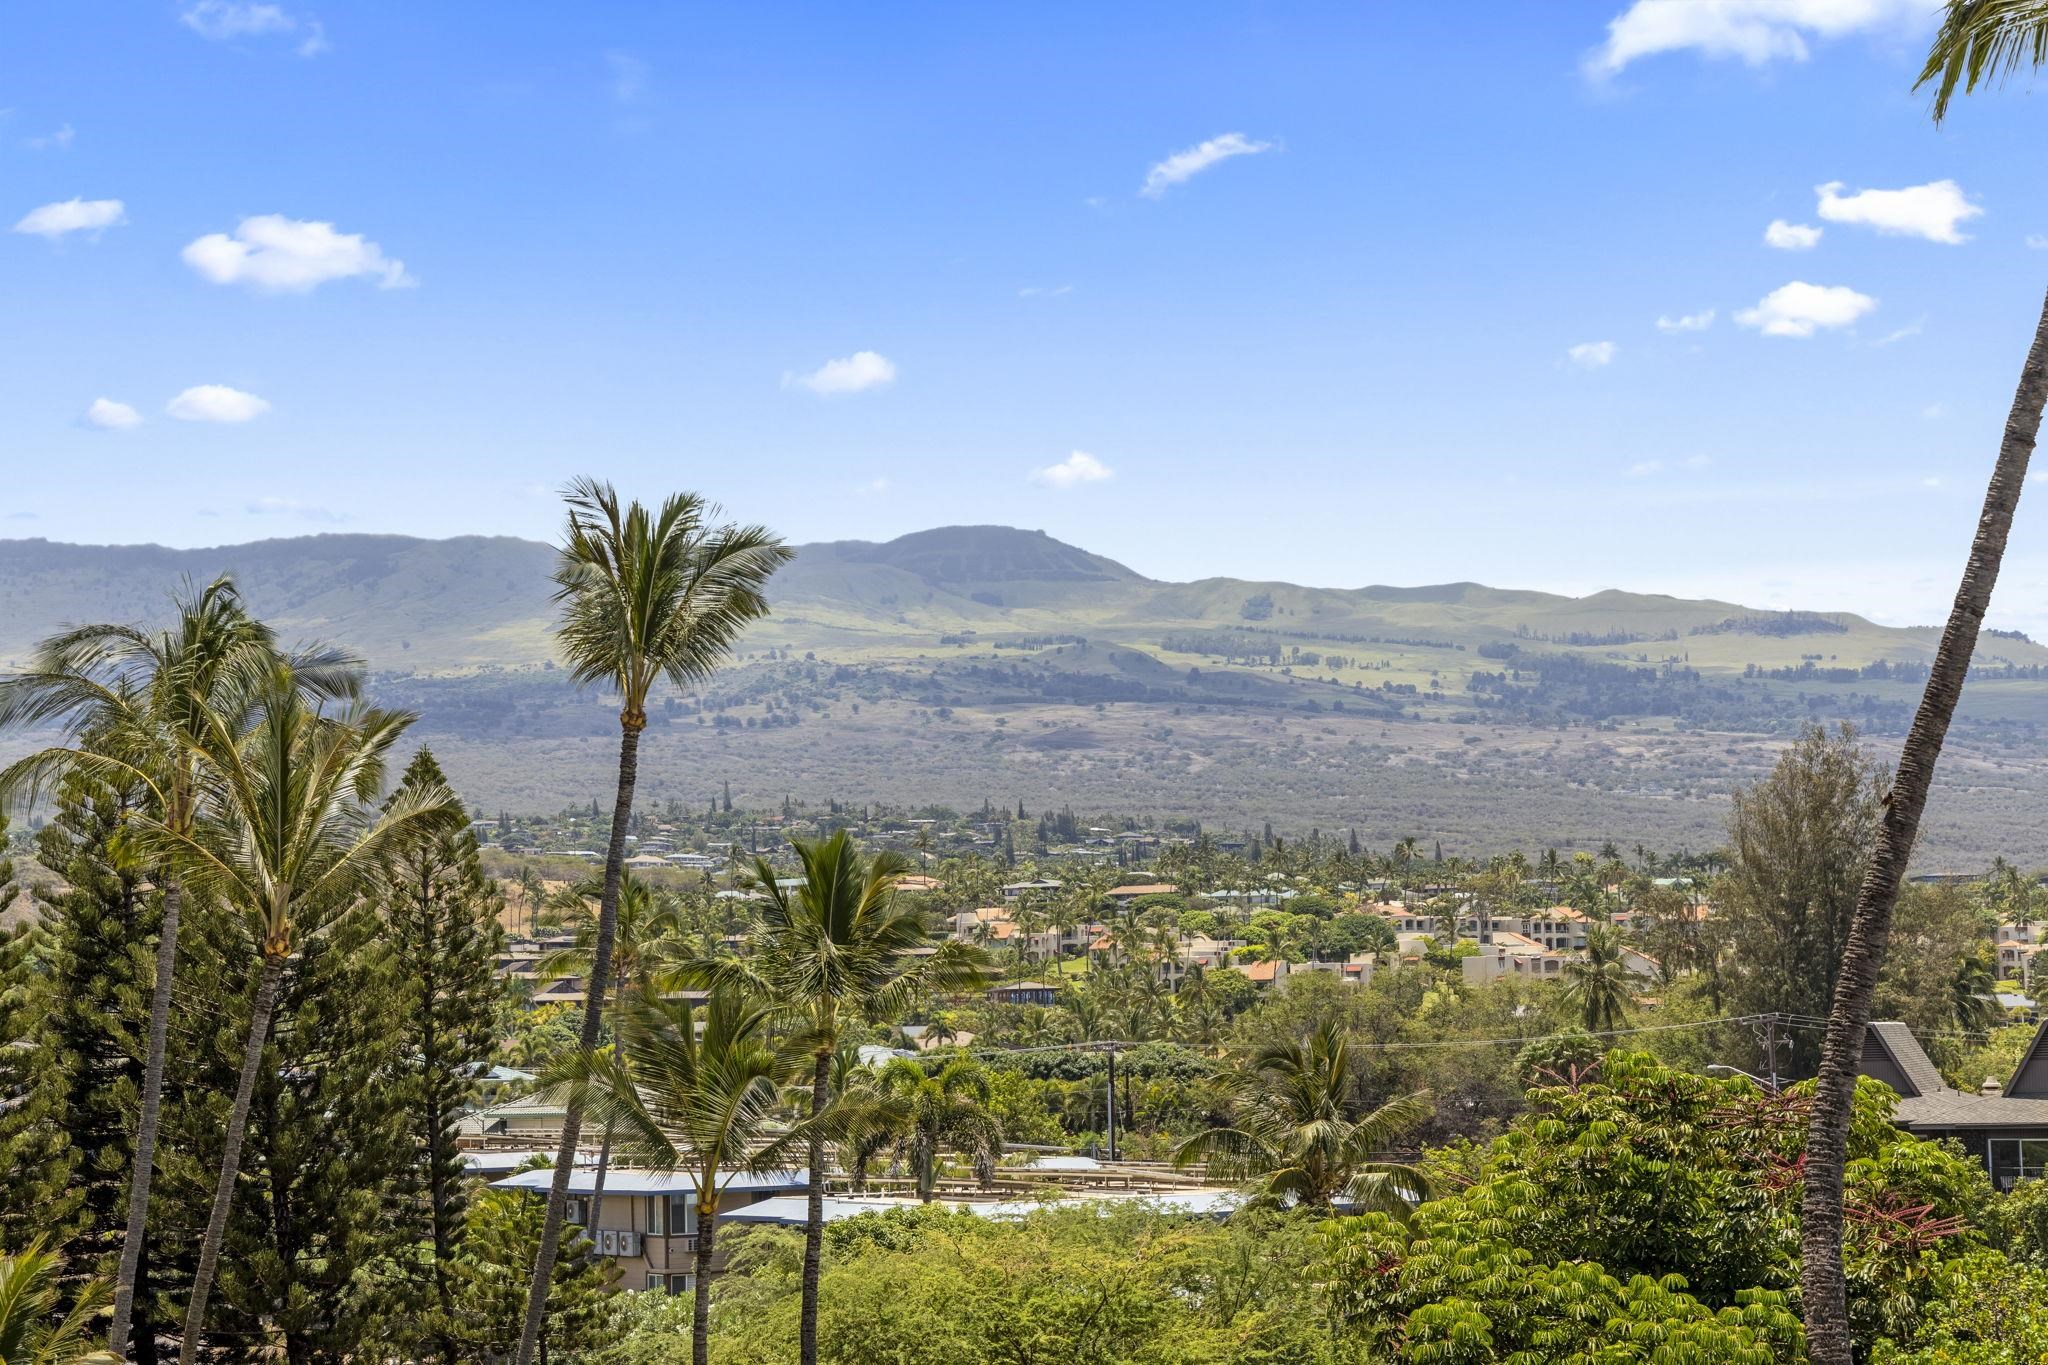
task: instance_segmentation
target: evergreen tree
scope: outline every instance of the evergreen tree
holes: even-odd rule
[[[436,831],[406,840],[393,852],[383,903],[406,1057],[415,1068],[407,1098],[412,1137],[420,1157],[408,1175],[408,1209],[424,1259],[419,1298],[437,1311],[432,1320],[446,1324],[455,1316],[450,1265],[460,1250],[468,1194],[461,1159],[455,1148],[455,1123],[476,1090],[476,1065],[492,1054],[500,993],[493,962],[502,945],[500,892],[481,867],[473,837],[465,831]],[[445,786],[443,774],[429,751],[422,748],[406,771],[400,789],[435,789]],[[445,1330],[422,1344],[451,1365],[458,1360],[458,1340]]]
[[[724,779],[723,784],[723,813],[730,814],[733,810],[729,779]]]
[[[68,1139],[63,1120],[61,1080],[44,1047],[23,1048],[0,1046],[0,1191],[0,1253],[22,1250],[40,1236],[61,1231],[76,1219],[79,1200],[70,1190],[72,1172],[82,1156]],[[39,1039],[54,996],[47,988],[48,932],[33,916],[0,933],[0,1040]],[[0,855],[0,908],[13,906],[18,894],[12,862]],[[0,837],[5,833],[5,817],[0,815]]]
[[[546,1213],[546,1201],[525,1191],[485,1189],[468,1205],[462,1255],[450,1265],[455,1310],[445,1319],[430,1311],[421,1327],[432,1338],[453,1341],[463,1361],[503,1361],[509,1359],[520,1341],[531,1272],[539,1247]],[[578,1349],[596,1344],[614,1263],[590,1255],[590,1244],[573,1225],[564,1232],[561,1251],[553,1266],[539,1346],[541,1359],[573,1358]]]

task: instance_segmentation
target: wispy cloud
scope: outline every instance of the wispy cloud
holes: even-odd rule
[[[1900,327],[1868,343],[1873,347],[1885,347],[1921,334],[1924,329],[1925,318],[1904,326]]]
[[[876,496],[887,493],[891,487],[891,481],[886,477],[876,477],[856,486],[855,493],[862,496]]]
[[[28,137],[24,144],[33,151],[67,151],[72,145],[76,137],[75,129],[67,122],[48,135]]]
[[[1065,459],[1057,463],[1036,469],[1030,475],[1031,480],[1058,490],[1070,489],[1081,485],[1105,481],[1112,478],[1114,471],[1097,457],[1087,452],[1075,450]]]
[[[1702,454],[1697,454],[1677,460],[1655,458],[1634,463],[1624,470],[1625,476],[1632,479],[1642,479],[1670,472],[1704,470],[1712,465],[1712,457]]]
[[[336,523],[346,520],[345,516],[326,507],[290,498],[266,495],[246,503],[244,510],[249,514],[287,516],[320,523]]]
[[[2048,250],[2048,235],[2030,234],[2024,238],[2024,243],[2027,248],[2034,250]]]
[[[1608,340],[1578,343],[1567,348],[1566,359],[1571,365],[1583,369],[1596,369],[1604,367],[1612,362],[1619,350],[1615,342]]]
[[[843,358],[829,360],[815,370],[804,374],[785,373],[782,382],[783,388],[801,387],[821,396],[833,396],[857,393],[891,384],[898,377],[895,364],[875,351],[863,350]]]
[[[1273,148],[1272,142],[1250,140],[1243,133],[1231,132],[1210,139],[1171,155],[1151,167],[1139,193],[1152,198],[1161,197],[1169,188],[1183,183],[1205,170],[1231,158],[1262,153]]]
[[[1809,250],[1818,245],[1825,229],[1805,224],[1794,224],[1782,219],[1774,219],[1766,228],[1763,235],[1764,242],[1772,248],[1789,251]]]
[[[1958,230],[1958,224],[1983,214],[1981,206],[1971,203],[1957,182],[1946,179],[1896,190],[1868,189],[1844,196],[1842,181],[1817,186],[1819,216],[1829,221],[1869,227],[1884,233],[1913,236],[1944,244],[1961,244],[1969,239]]]
[[[209,41],[222,42],[245,38],[295,40],[294,51],[302,57],[312,57],[329,50],[324,26],[319,20],[292,14],[279,5],[270,3],[250,3],[245,0],[196,0],[180,14],[180,22]]]
[[[1819,286],[1795,280],[1765,296],[1755,307],[1738,312],[1734,317],[1739,324],[1757,329],[1765,336],[1808,338],[1820,329],[1847,327],[1878,306],[1878,300],[1844,286]]]
[[[1703,331],[1712,326],[1717,316],[1717,310],[1710,307],[1699,312],[1676,317],[1660,316],[1654,325],[1661,332],[1670,334]]]
[[[1054,297],[1061,297],[1073,292],[1073,287],[1070,283],[1057,286],[1029,286],[1018,289],[1019,298]]]
[[[267,401],[253,394],[223,385],[201,385],[185,389],[171,400],[165,411],[173,418],[184,421],[235,424],[245,423],[269,411],[271,406]]]
[[[1670,52],[1691,51],[1710,59],[1735,59],[1756,67],[1783,60],[1802,62],[1811,57],[1810,39],[1835,39],[1857,32],[1908,28],[1923,21],[1930,7],[1921,0],[1637,0],[1609,23],[1607,39],[1584,64],[1587,74],[1596,79],[1613,75],[1638,59]]]
[[[96,235],[105,228],[126,223],[123,200],[113,199],[87,201],[75,199],[43,205],[31,211],[15,224],[12,230],[17,233],[43,236],[54,241],[74,232],[89,232]]]
[[[183,250],[182,259],[201,276],[216,284],[243,284],[264,293],[303,293],[329,281],[353,278],[372,279],[380,289],[408,288],[416,283],[402,262],[385,256],[380,246],[359,234],[337,232],[332,223],[290,219],[276,214],[243,218],[232,234],[214,233],[195,240]]]

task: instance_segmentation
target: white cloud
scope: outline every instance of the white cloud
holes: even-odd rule
[[[117,199],[87,201],[75,198],[71,200],[47,204],[32,210],[13,226],[13,232],[40,235],[54,241],[72,232],[87,231],[96,233],[108,227],[125,223],[124,203]]]
[[[69,149],[75,139],[75,129],[67,123],[48,135],[28,138],[25,143],[30,149],[39,151],[50,150],[64,151]]]
[[[856,487],[855,493],[865,496],[870,496],[883,494],[890,490],[891,484],[887,477],[876,477]]]
[[[112,430],[124,430],[139,426],[143,420],[135,408],[128,404],[99,396],[89,405],[83,419],[87,424],[98,428]]]
[[[2048,235],[2030,234],[2024,238],[2024,243],[2027,248],[2035,250],[2048,250]]]
[[[1047,297],[1061,297],[1073,292],[1072,284],[1064,284],[1055,287],[1031,286],[1020,288],[1017,293],[1020,298]]]
[[[1083,484],[1104,481],[1113,477],[1113,470],[1095,456],[1076,449],[1065,460],[1031,471],[1031,480],[1056,489],[1067,489]]]
[[[612,72],[611,88],[614,99],[621,104],[638,103],[646,93],[649,68],[645,61],[624,52],[614,51],[606,53],[606,60]]]
[[[1688,49],[1710,58],[1734,58],[1755,67],[1779,60],[1804,61],[1810,57],[1809,38],[1832,39],[1863,30],[1909,27],[1923,20],[1931,6],[1921,0],[1637,0],[1609,23],[1607,39],[1586,62],[1587,73],[1596,78],[1611,75],[1639,58]]]
[[[1920,480],[1920,485],[1925,488],[1932,489],[1940,489],[1943,485],[1942,480],[1937,476],[1929,476]]]
[[[270,410],[270,404],[258,396],[223,385],[201,385],[186,389],[173,398],[166,408],[166,413],[177,420],[234,424],[248,422]]]
[[[1957,230],[1959,223],[1983,214],[1980,206],[1970,203],[1956,181],[1946,179],[1897,190],[1865,190],[1849,195],[1841,195],[1841,181],[1817,186],[1819,216],[1830,221],[1866,226],[1886,233],[1915,236],[1946,244],[1961,244],[1969,239]]]
[[[1947,414],[1945,404],[1937,402],[1922,407],[1921,416],[1927,420],[1939,420]]]
[[[1820,328],[1836,328],[1849,325],[1878,306],[1878,300],[1844,286],[1819,286],[1794,280],[1765,296],[1755,307],[1738,312],[1734,318],[1739,324],[1759,329],[1765,336],[1810,337]]]
[[[245,38],[298,38],[294,49],[301,57],[312,57],[328,50],[324,26],[318,19],[296,17],[277,4],[253,3],[248,0],[196,0],[179,15],[183,24],[206,39],[217,42]]]
[[[893,362],[872,350],[863,350],[846,357],[828,361],[812,372],[799,375],[785,373],[782,387],[803,387],[822,397],[856,393],[893,383],[898,373]]]
[[[1869,344],[1874,347],[1885,347],[1920,334],[1924,329],[1924,319],[1896,329]]]
[[[1205,169],[1234,157],[1261,153],[1271,149],[1273,143],[1250,140],[1240,133],[1232,131],[1170,155],[1150,168],[1140,193],[1157,199],[1173,186],[1183,183]]]
[[[1765,229],[1764,240],[1767,245],[1777,249],[1790,251],[1809,250],[1816,246],[1822,238],[1824,229],[1805,224],[1793,224],[1781,219],[1774,219]]]
[[[1710,328],[1717,316],[1717,309],[1708,308],[1700,312],[1674,318],[1661,315],[1656,321],[1657,330],[1668,334],[1701,331]]]
[[[1570,363],[1583,369],[1596,369],[1611,364],[1619,347],[1612,341],[1605,340],[1577,344],[1568,348],[1566,355]]]
[[[232,235],[217,233],[198,238],[185,248],[181,257],[196,273],[217,284],[242,283],[265,293],[306,292],[328,281],[358,277],[374,279],[381,289],[408,287],[417,283],[400,261],[385,257],[380,246],[358,234],[338,233],[331,223],[291,219],[275,214],[243,218]]]

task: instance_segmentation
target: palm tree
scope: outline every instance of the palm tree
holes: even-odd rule
[[[657,964],[664,960],[663,945],[672,945],[681,933],[681,922],[675,897],[627,871],[622,872],[613,956],[614,987],[610,993],[615,1037],[618,1033],[618,1015],[632,1000],[654,996]],[[588,901],[601,896],[602,882],[589,878],[567,890],[569,901],[579,918],[573,943],[546,953],[536,964],[536,982],[548,983],[573,974],[587,980],[593,969],[596,921],[588,912]],[[614,1131],[607,1123],[601,1142],[589,1212],[589,1227],[598,1228]]]
[[[1597,924],[1589,926],[1584,957],[1566,964],[1563,994],[1566,1001],[1578,1004],[1583,1027],[1590,1033],[1610,1032],[1627,1027],[1627,1007],[1631,998],[1629,970],[1622,958],[1622,946],[1615,930]]]
[[[614,1048],[573,1054],[550,1078],[569,1085],[572,1104],[586,1104],[623,1134],[627,1151],[651,1169],[686,1172],[690,1176],[695,1216],[693,1363],[707,1361],[710,1293],[719,1203],[736,1170],[758,1171],[782,1164],[809,1127],[791,1130],[776,1122],[784,1088],[805,1070],[803,1055],[774,1047],[767,1037],[772,1011],[729,990],[714,991],[700,1015],[685,1001],[638,996],[621,1002],[618,1042]]]
[[[986,1072],[973,1061],[963,1058],[951,1062],[933,1077],[912,1061],[894,1059],[881,1073],[879,1088],[900,1103],[908,1119],[903,1125],[920,1200],[929,1204],[934,1196],[939,1154],[949,1144],[967,1155],[983,1188],[991,1187],[1003,1140],[1002,1125],[990,1110],[991,1088]]]
[[[843,829],[819,841],[792,840],[803,873],[794,887],[782,886],[767,861],[756,859],[751,882],[762,898],[753,902],[746,957],[697,958],[679,967],[678,982],[751,991],[774,1001],[799,1024],[812,1057],[810,1121],[818,1126],[827,1108],[832,1061],[845,1027],[862,1018],[894,1018],[929,989],[971,989],[985,977],[982,954],[967,945],[946,941],[930,954],[929,920],[920,910],[896,898],[895,881],[911,869],[907,859],[892,850],[864,858]],[[824,1132],[814,1125],[809,1138],[806,1239],[800,1312],[800,1358],[804,1365],[816,1365],[816,1321],[823,1232]]]
[[[1853,1097],[1873,996],[1904,871],[1911,854],[1945,736],[1955,712],[2000,568],[2048,394],[2048,302],[2044,302],[2020,375],[1961,580],[1931,666],[1928,680],[1884,801],[1878,839],[1858,892],[1824,1039],[1809,1130],[1802,1202],[1802,1297],[1810,1357],[1815,1365],[1850,1365],[1852,1348],[1843,1257],[1843,1189]],[[1933,116],[1940,123],[1956,91],[2000,80],[2026,62],[2037,67],[2048,60],[2048,8],[2028,0],[1951,0],[1916,87],[1935,84]]]
[[[618,776],[580,1038],[581,1052],[596,1051],[612,963],[621,879],[637,774],[638,748],[651,689],[663,677],[683,688],[704,680],[728,654],[747,625],[768,613],[764,584],[791,553],[763,527],[711,526],[718,510],[694,494],[672,494],[654,514],[637,502],[623,506],[610,484],[580,478],[566,490],[567,525],[554,576],[563,616],[557,636],[574,682],[611,685],[621,697]],[[564,1122],[515,1365],[532,1365],[543,1324],[583,1115],[572,1101]]]
[[[1232,1126],[1209,1129],[1184,1141],[1173,1154],[1174,1165],[1185,1166],[1204,1159],[1215,1174],[1257,1177],[1262,1199],[1293,1203],[1325,1211],[1341,1199],[1360,1209],[1405,1217],[1411,1202],[1430,1197],[1429,1183],[1420,1169],[1383,1159],[1388,1144],[1429,1116],[1433,1109],[1425,1093],[1410,1094],[1361,1115],[1354,1096],[1360,1084],[1345,1031],[1332,1019],[1301,1039],[1262,1047],[1243,1069],[1224,1073],[1218,1084],[1231,1110]]]
[[[243,922],[258,963],[251,1015],[212,1202],[188,1301],[180,1348],[180,1365],[191,1365],[201,1348],[207,1305],[239,1173],[242,1147],[269,1029],[287,964],[304,944],[331,929],[373,874],[387,846],[404,835],[452,827],[465,817],[460,803],[444,788],[401,788],[381,810],[370,804],[381,786],[387,755],[412,718],[408,714],[365,709],[336,720],[310,710],[290,669],[279,666],[265,685],[246,733],[238,733],[226,718],[211,715],[189,745],[196,758],[200,818],[185,830],[159,817],[138,818],[133,824],[144,848],[178,867],[187,884],[207,894]]]
[[[248,615],[232,582],[221,577],[200,591],[174,597],[175,624],[155,634],[115,623],[77,628],[42,642],[28,670],[0,686],[0,727],[58,725],[67,742],[30,755],[0,773],[0,804],[13,794],[32,799],[44,782],[70,770],[84,769],[145,790],[156,820],[174,834],[189,835],[200,815],[198,745],[218,720],[233,734],[244,725],[257,690],[280,660],[271,630]],[[108,1347],[119,1356],[127,1353],[160,1125],[164,1069],[184,892],[174,861],[160,870],[163,898],[122,1251],[117,1270]],[[310,698],[351,699],[360,691],[361,663],[340,651],[314,648],[288,660],[294,684]]]
[[[866,1191],[869,1167],[876,1156],[898,1143],[908,1131],[911,1117],[909,1102],[881,1085],[880,1073],[860,1060],[858,1046],[843,1043],[834,1053],[830,1086],[839,1120],[836,1136],[839,1162],[848,1175],[853,1193],[860,1194]]]
[[[8,1365],[116,1365],[121,1357],[113,1352],[93,1349],[89,1344],[92,1321],[103,1310],[107,1296],[103,1281],[89,1281],[76,1295],[69,1314],[53,1322],[60,1298],[58,1256],[44,1251],[42,1238],[36,1238],[15,1256],[0,1256],[0,1361]]]

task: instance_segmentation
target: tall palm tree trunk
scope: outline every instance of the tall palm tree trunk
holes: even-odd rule
[[[230,1113],[218,1180],[193,1279],[180,1345],[179,1365],[193,1365],[201,1346],[210,1289],[217,1271],[227,1221],[240,1171],[240,1158],[265,1045],[282,978],[285,956],[265,951],[236,1093]]]
[[[1887,943],[1893,911],[1945,735],[1952,720],[1998,573],[2048,395],[2048,301],[2023,367],[1962,579],[1884,807],[1877,844],[1859,890],[1824,1039],[1815,1102],[1810,1123],[1802,1205],[1802,1287],[1809,1356],[1814,1365],[1852,1365],[1842,1250],[1844,1168],[1853,1094],[1874,991]]]
[[[637,777],[637,750],[646,723],[644,714],[629,712],[621,714],[621,737],[616,798],[608,845],[598,922],[579,1044],[584,1055],[594,1053],[598,1047],[615,939],[625,843]],[[562,1138],[553,1172],[540,1246],[537,1252],[515,1365],[533,1365],[545,1316],[554,1267],[557,1259],[582,1118],[582,1104],[572,1095],[564,1119]]]
[[[154,1152],[158,1136],[173,981],[181,916],[182,883],[172,876],[167,881],[156,958],[148,1040],[140,1102],[140,1115],[132,1164],[123,1247],[118,1267],[113,1317],[109,1333],[109,1350],[117,1356],[127,1358],[153,1175]]]
[[[822,1258],[824,1179],[824,1139],[822,1128],[814,1126],[808,1138],[807,1198],[805,1244],[802,1268],[800,1316],[800,1365],[816,1365],[818,1358],[817,1321]],[[829,1075],[831,1056],[827,1051],[815,1056],[812,1080],[811,1115],[814,1125],[824,1112],[829,1098]]]
[[[715,1230],[717,1210],[715,1202],[708,1207],[700,1203],[698,1207],[698,1229],[694,1255],[694,1303],[692,1337],[692,1365],[707,1365],[712,1262],[715,1251]]]
[[[589,1211],[589,1225],[593,1230],[600,1226],[601,1212],[603,1204],[606,1176],[614,1139],[614,1124],[608,1120],[603,1128]]]

